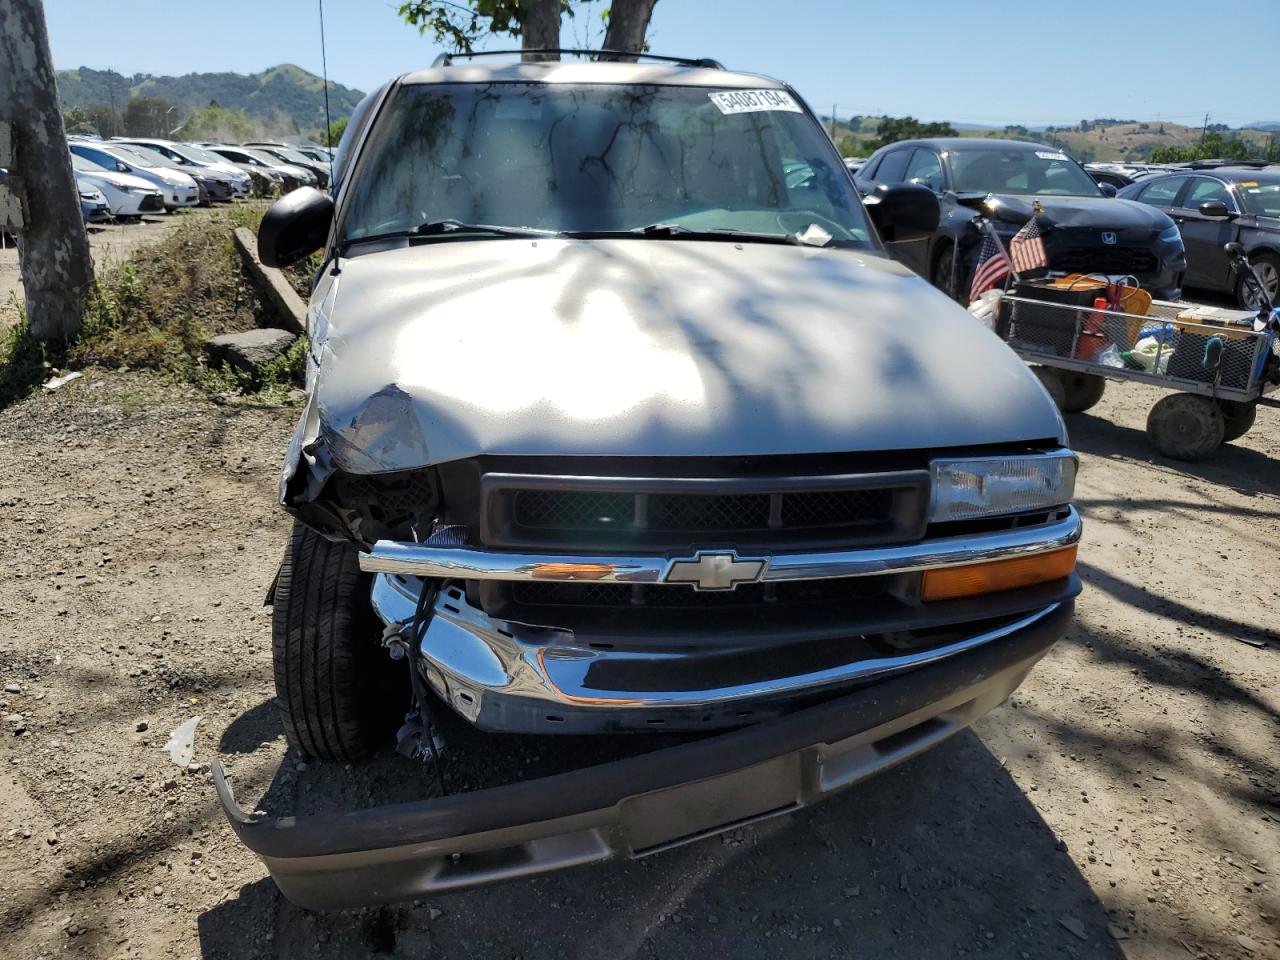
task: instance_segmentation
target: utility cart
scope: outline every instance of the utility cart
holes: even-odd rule
[[[1188,462],[1207,458],[1223,443],[1242,437],[1253,425],[1259,405],[1280,407],[1280,402],[1268,396],[1280,383],[1280,359],[1276,345],[1280,316],[1258,284],[1258,311],[1242,311],[1157,301],[1123,280],[1087,274],[1019,283],[1000,299],[994,329],[1017,353],[1032,365],[1064,412],[1080,412],[1093,406],[1102,398],[1107,380],[1145,382],[1172,391],[1152,407],[1145,428],[1154,445],[1165,455]],[[1241,269],[1254,277],[1242,250],[1231,251]]]

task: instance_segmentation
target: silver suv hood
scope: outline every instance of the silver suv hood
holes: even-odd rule
[[[659,240],[505,240],[431,242],[342,260],[337,276],[327,273],[311,299],[312,354],[308,401],[285,467],[286,481],[304,455],[319,479],[332,465],[357,474],[399,470],[483,454],[686,456],[760,455],[916,449],[1066,437],[1060,416],[1034,376],[1008,348],[953,302],[898,265],[871,253],[761,244]]]

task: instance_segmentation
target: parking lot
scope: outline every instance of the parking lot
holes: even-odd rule
[[[218,406],[146,374],[94,374],[0,412],[0,534],[15,562],[0,572],[0,666],[3,714],[0,867],[10,891],[0,912],[0,953],[7,957],[495,956],[500,957],[1050,957],[1277,957],[1280,855],[1280,645],[1275,545],[1280,537],[1280,416],[1262,410],[1255,430],[1204,465],[1177,464],[1154,457],[1141,430],[1156,390],[1114,384],[1099,407],[1069,423],[1083,465],[1077,501],[1088,522],[1080,563],[1086,586],[1074,627],[1008,704],[942,747],[812,810],[650,857],[382,909],[311,915],[290,906],[221,819],[205,764],[219,756],[232,768],[243,802],[279,812],[355,807],[428,790],[426,774],[392,755],[362,767],[304,766],[286,752],[272,697],[269,614],[262,604],[289,522],[274,502],[275,474],[294,411]],[[450,775],[483,778],[485,764],[534,771],[552,749],[531,740],[516,753],[482,754],[473,741],[458,745]],[[173,726],[200,715],[193,773],[175,767],[161,748]]]

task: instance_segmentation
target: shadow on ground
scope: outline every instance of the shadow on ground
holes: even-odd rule
[[[310,914],[286,903],[269,880],[257,881],[200,917],[199,932],[205,960],[266,957],[346,958],[356,956],[586,958],[764,956],[949,958],[969,954],[992,957],[1120,957],[1106,930],[1107,915],[1073,862],[1003,767],[974,734],[966,732],[930,753],[808,811],[640,860],[592,866],[522,882],[440,896],[418,904],[332,914]],[[264,939],[246,938],[246,930],[263,931]]]

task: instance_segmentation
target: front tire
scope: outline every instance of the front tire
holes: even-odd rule
[[[953,244],[947,242],[940,244],[940,248],[935,255],[930,273],[930,280],[933,285],[953,299],[958,299],[955,291],[953,254],[954,248]]]
[[[1280,293],[1280,258],[1273,254],[1259,252],[1250,255],[1250,261],[1258,277],[1262,282],[1272,303],[1275,304]],[[1261,306],[1255,291],[1251,291],[1242,270],[1236,285],[1236,298],[1243,309],[1256,310]]]
[[[295,523],[275,587],[272,626],[273,663],[277,696],[287,741],[309,758],[348,762],[363,760],[391,738],[410,702],[405,667],[392,661],[380,643],[382,629],[370,600],[371,578],[359,570],[356,551],[348,545],[330,542],[301,523]]]

